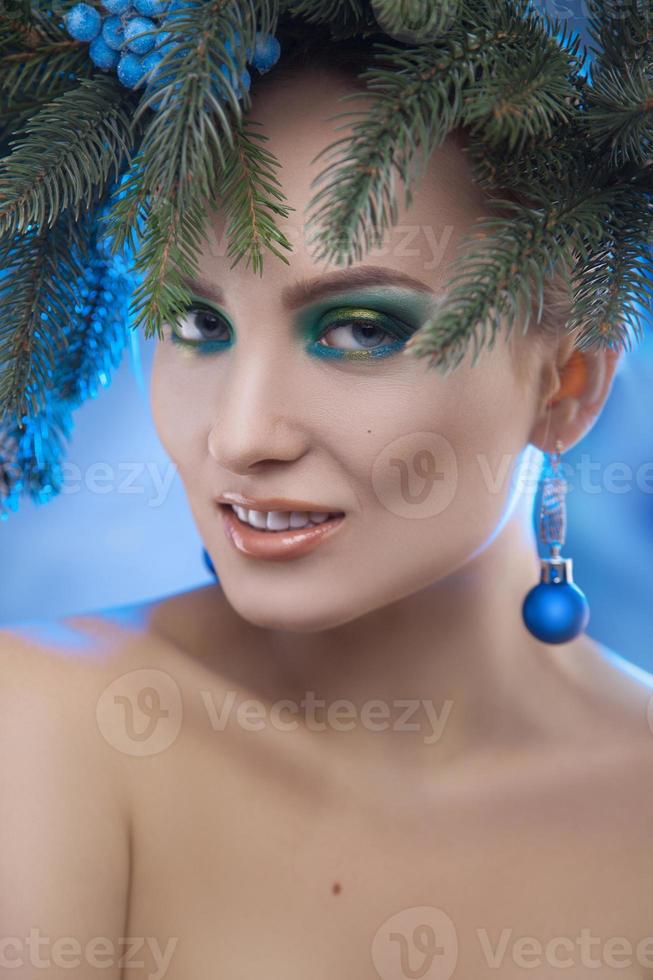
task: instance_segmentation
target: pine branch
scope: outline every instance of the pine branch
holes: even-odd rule
[[[0,8],[0,54],[6,51],[23,49],[29,46],[31,42],[35,16],[34,11],[29,0],[3,0],[3,4]]]
[[[589,47],[596,59],[593,74],[595,78],[603,72],[612,69],[618,71],[625,69],[627,65],[639,65],[645,68],[650,65],[653,55],[653,11],[649,0],[586,0],[588,23],[587,30],[594,44]]]
[[[234,148],[229,151],[220,191],[221,202],[227,221],[228,257],[236,256],[231,268],[247,255],[247,268],[252,261],[253,271],[262,274],[263,263],[262,246],[266,246],[288,265],[288,259],[271,243],[276,242],[292,252],[292,245],[269,217],[267,211],[285,217],[296,208],[274,203],[273,198],[284,201],[280,183],[274,171],[280,166],[275,157],[263,147],[257,147],[252,140],[268,141],[268,137],[261,133],[254,132],[252,127],[259,124],[246,117],[242,125],[237,128]]]
[[[137,328],[143,323],[145,336],[149,337],[156,332],[158,339],[162,339],[163,322],[178,323],[178,315],[190,301],[190,294],[183,283],[184,277],[191,278],[197,274],[196,254],[201,248],[202,230],[206,220],[206,210],[198,200],[182,209],[178,205],[178,198],[174,193],[170,198],[157,198],[148,215],[145,236],[135,257],[135,265],[145,270],[132,297],[131,311]]]
[[[178,185],[182,166],[208,189],[217,156],[220,167],[225,164],[225,144],[233,144],[231,123],[224,104],[227,99],[237,118],[241,115],[240,106],[231,85],[220,69],[221,63],[234,64],[224,46],[226,38],[240,28],[242,47],[251,46],[254,40],[251,24],[249,37],[243,30],[236,12],[225,15],[226,0],[216,0],[219,6],[216,17],[212,2],[179,11],[163,25],[167,33],[166,51],[155,78],[145,79],[145,86],[137,112],[138,118],[143,118],[146,109],[157,109],[146,122],[136,161],[131,166],[120,195],[107,218],[107,230],[114,251],[121,249],[125,241],[136,239],[143,208],[158,197],[169,199],[174,188],[179,207],[192,206],[196,187],[186,186],[187,201],[180,195]]]
[[[248,252],[256,268],[261,268],[260,244],[263,233],[272,252],[275,239],[286,247],[290,245],[263,210],[286,215],[288,210],[277,205],[272,198],[283,198],[278,186],[274,189],[269,180],[272,155],[260,153],[244,135],[241,108],[230,85],[219,66],[231,60],[224,41],[237,30],[241,37],[241,51],[254,44],[257,25],[254,14],[273,21],[276,7],[259,0],[268,10],[241,10],[226,0],[215,0],[177,13],[171,25],[171,48],[159,67],[164,81],[145,94],[136,113],[137,118],[157,99],[160,107],[150,119],[140,145],[138,163],[127,178],[106,222],[111,250],[117,252],[126,241],[137,241],[141,224],[146,225],[145,239],[135,257],[135,267],[143,273],[142,283],[134,296],[134,316],[144,323],[147,337],[154,331],[160,338],[164,321],[175,322],[190,300],[181,280],[197,274],[197,260],[208,215],[207,204],[219,198],[222,183],[234,176],[242,183],[228,203],[232,209],[230,250],[240,258]],[[235,118],[231,121],[222,103],[225,97],[231,100]],[[244,109],[251,105],[246,93],[242,96]],[[171,69],[171,78],[167,81],[167,68]]]
[[[91,210],[105,194],[114,170],[116,176],[129,156],[134,133],[126,90],[113,78],[98,73],[91,79],[82,79],[76,89],[67,91],[45,105],[30,121],[29,134],[17,142],[10,156],[0,161],[0,237],[10,237],[32,225],[51,227],[63,209],[70,207],[78,219],[81,210]],[[69,137],[61,140],[62,132]]]
[[[577,121],[562,127],[549,139],[527,148],[520,154],[508,154],[500,144],[493,147],[487,146],[481,136],[470,136],[467,151],[472,165],[474,181],[488,191],[510,188],[515,195],[538,200],[548,200],[551,196],[551,189],[565,180],[569,173],[583,172],[588,158],[585,147],[579,145],[577,137]]]
[[[334,32],[334,36],[344,36],[358,31],[365,24],[369,24],[370,15],[364,0],[289,0],[286,6],[287,12],[309,24],[318,24],[330,26]]]
[[[383,30],[392,36],[397,36],[401,39],[406,38],[417,43],[425,43],[439,38],[457,22],[461,4],[459,0],[409,0],[375,0],[374,11],[376,19]]]
[[[76,85],[78,76],[91,77],[95,67],[88,57],[87,45],[71,39],[41,44],[27,52],[22,51],[0,56],[0,116],[4,117],[23,110],[26,101],[36,104],[48,101]]]
[[[199,254],[208,218],[206,201],[198,200],[193,207],[180,208],[175,200],[157,199],[147,218],[144,241],[135,258],[135,266],[147,270],[133,297],[132,315],[136,321],[144,320],[146,338],[154,332],[161,338],[163,322],[175,320],[190,302],[190,295],[182,281],[196,277],[198,270],[196,258]],[[215,194],[223,197],[229,242],[228,257],[236,256],[231,269],[246,255],[255,272],[262,273],[262,246],[266,245],[274,254],[288,262],[273,243],[277,242],[292,251],[291,243],[276,227],[266,211],[286,217],[293,208],[275,203],[272,198],[284,200],[272,168],[279,165],[274,157],[254,144],[253,139],[267,140],[264,135],[246,131],[256,123],[248,119],[243,126],[234,128],[235,145],[229,156],[221,184],[215,188]]]
[[[403,183],[406,207],[412,202],[412,182],[419,176],[419,168],[410,173],[420,154],[422,169],[432,152],[461,121],[464,110],[464,94],[478,72],[490,71],[503,45],[519,44],[524,28],[516,21],[511,30],[502,22],[492,31],[481,29],[477,35],[455,31],[442,43],[401,51],[395,46],[375,44],[375,64],[358,76],[366,82],[367,90],[342,97],[341,102],[363,97],[372,99],[370,108],[331,117],[360,116],[349,135],[329,144],[315,159],[344,146],[338,157],[321,172],[315,182],[330,180],[309,202],[309,211],[325,200],[308,221],[311,226],[324,216],[325,224],[310,241],[318,241],[317,257],[351,262],[352,257],[359,259],[371,244],[381,245],[383,231],[397,220],[394,180],[394,170],[398,172]]]
[[[596,152],[604,155],[609,152],[610,163],[617,168],[628,162],[642,164],[653,158],[653,80],[650,66],[626,64],[621,70],[608,67],[598,74],[588,96],[587,122],[592,132],[596,146]]]
[[[56,363],[66,350],[67,338],[65,332],[45,324],[66,324],[76,303],[75,284],[83,274],[74,247],[80,233],[71,214],[66,211],[49,230],[32,228],[12,241],[2,241],[0,252],[0,362],[4,366],[0,377],[0,423],[5,424],[5,415],[12,413],[19,419],[25,414],[36,415],[44,409]]]
[[[117,366],[128,336],[127,302],[134,280],[124,263],[110,257],[99,238],[99,225],[96,212],[88,212],[77,222],[68,211],[64,213],[49,232],[31,230],[2,245],[0,253],[2,272],[0,280],[0,359],[5,367],[0,379],[0,411],[4,412],[3,425],[19,425],[27,404],[34,419],[46,418],[54,402],[66,402],[71,409],[96,392],[98,384],[107,385],[112,368]]]
[[[631,349],[629,326],[633,328],[632,338],[643,339],[643,315],[648,315],[653,307],[653,279],[652,258],[648,241],[650,230],[653,225],[653,200],[650,193],[634,185],[630,188],[623,187],[604,227],[603,240],[585,262],[581,263],[576,274],[573,313],[566,325],[567,329],[578,330],[577,348],[581,350],[591,347],[598,342],[600,346],[616,346]]]
[[[283,11],[310,24],[324,24],[329,25],[336,21],[360,20],[364,15],[364,0],[288,0]]]
[[[107,246],[113,255],[119,255],[127,249],[132,253],[136,251],[147,222],[151,195],[142,178],[144,163],[141,145],[137,149],[130,164],[122,175],[119,183],[110,198],[110,208],[98,217],[104,228],[104,236]]]
[[[127,342],[129,329],[128,300],[134,286],[134,276],[125,261],[110,256],[100,237],[98,214],[91,214],[87,217],[82,241],[83,251],[79,256],[79,264],[83,269],[83,278],[76,283],[77,303],[66,326],[68,341],[65,353],[58,361],[52,388],[57,398],[75,407],[89,397],[95,397],[99,385],[107,387],[114,369],[118,367]]]
[[[554,134],[572,121],[578,94],[570,78],[572,67],[569,53],[555,44],[545,34],[534,38],[533,46],[518,52],[507,51],[504,57],[496,60],[492,74],[486,73],[466,97],[462,123],[474,133],[482,132],[484,141],[491,146],[500,145],[504,159],[510,159],[523,152],[526,144],[553,138]]]
[[[26,424],[12,423],[0,431],[0,517],[6,519],[10,510],[17,511],[20,494],[28,495],[37,503],[46,503],[61,491],[63,484],[63,474],[60,461],[63,456],[66,442],[71,436],[73,425],[70,408],[67,403],[51,402],[44,411],[28,420]]]
[[[445,375],[455,369],[464,357],[470,341],[474,343],[473,367],[484,344],[491,351],[501,328],[501,314],[505,315],[508,335],[513,328],[516,316],[525,315],[523,333],[527,331],[534,301],[532,291],[535,284],[539,310],[543,300],[543,274],[559,264],[574,269],[600,249],[611,214],[623,201],[622,188],[601,188],[593,191],[591,177],[579,188],[561,187],[557,200],[544,209],[533,209],[506,199],[495,199],[491,204],[512,213],[512,217],[504,216],[478,221],[471,233],[460,246],[460,253],[452,264],[444,299],[435,313],[407,342],[405,350],[419,357],[429,357],[429,365],[442,369]],[[591,340],[599,343],[603,339],[594,329]]]

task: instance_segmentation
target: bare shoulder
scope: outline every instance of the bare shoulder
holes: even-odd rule
[[[128,807],[120,757],[105,740],[98,725],[98,710],[107,687],[131,662],[124,631],[121,636],[116,628],[108,629],[100,617],[84,617],[82,622],[72,619],[25,621],[0,629],[0,705],[5,723],[4,729],[16,747],[24,746],[27,754],[30,746],[39,742],[69,753],[71,762],[90,771],[102,771],[105,785],[110,786],[115,806],[120,806],[126,818]]]
[[[185,712],[185,721],[189,721],[201,691],[211,687],[220,695],[229,683],[230,662],[244,664],[243,645],[234,629],[234,615],[220,588],[210,587],[175,593],[155,600],[47,621],[23,621],[0,630],[0,683],[6,700],[12,700],[24,720],[27,713],[43,712],[42,725],[71,733],[71,739],[121,784],[121,793],[127,797],[133,758],[148,753],[143,730],[159,716],[167,715],[170,723],[157,726],[162,730],[173,728],[173,719]]]
[[[105,633],[101,639],[99,626],[86,632],[64,621],[14,624],[0,631],[0,782],[10,787],[0,812],[0,878],[13,884],[0,895],[0,917],[11,934],[23,938],[37,922],[47,944],[42,952],[49,968],[58,965],[55,937],[69,936],[85,975],[96,975],[96,937],[103,937],[103,980],[118,980],[129,906],[131,870],[131,799],[122,756],[101,724],[101,700],[117,670],[124,650]],[[29,950],[20,948],[21,962],[28,963]]]
[[[583,642],[569,652],[563,648],[551,654],[576,699],[583,728],[590,737],[594,731],[599,741],[603,734],[614,743],[615,749],[624,751],[630,748],[646,757],[647,751],[653,756],[653,674],[613,650],[589,637],[585,637]]]
[[[583,803],[595,812],[594,822],[602,813],[607,836],[611,841],[619,826],[629,829],[623,835],[623,842],[639,860],[644,852],[653,859],[653,695],[653,675],[612,649],[588,637],[572,651],[561,648],[551,654],[567,684],[574,722],[572,737],[557,740],[556,767],[552,767],[552,780],[556,769],[562,781],[568,778],[569,792],[574,784],[582,795]]]

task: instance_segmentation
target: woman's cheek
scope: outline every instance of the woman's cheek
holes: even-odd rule
[[[150,388],[150,407],[154,426],[163,447],[170,458],[178,467],[182,467],[192,438],[192,427],[197,425],[198,391],[190,392],[180,380],[179,370],[174,371],[166,356],[157,352],[153,364]],[[193,422],[193,409],[195,409],[195,419]]]

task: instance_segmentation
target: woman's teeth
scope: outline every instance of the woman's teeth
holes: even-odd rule
[[[304,512],[260,511],[248,509],[241,506],[231,505],[240,520],[262,530],[276,531],[299,528],[321,524],[333,515],[325,512]]]

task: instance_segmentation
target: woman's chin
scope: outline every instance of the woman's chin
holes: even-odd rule
[[[296,595],[290,595],[284,602],[273,602],[269,597],[262,597],[260,602],[253,601],[251,595],[246,597],[236,591],[231,592],[223,581],[223,590],[229,602],[240,617],[259,628],[294,633],[315,633],[335,628],[360,617],[364,611],[359,603],[343,605],[332,599],[330,603],[311,603],[304,600],[299,602]]]

